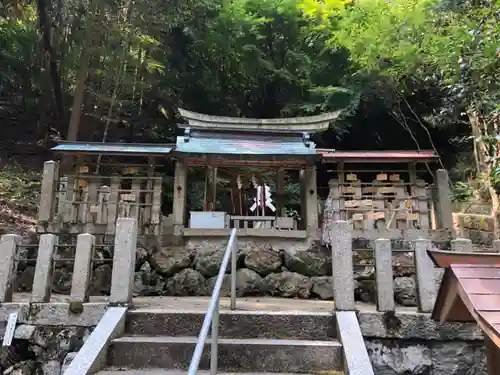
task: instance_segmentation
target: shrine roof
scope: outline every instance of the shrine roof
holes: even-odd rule
[[[445,268],[444,274],[438,294],[432,315],[434,319],[442,322],[476,322],[483,331],[497,347],[500,347],[500,253],[461,253],[449,251],[429,250],[428,254],[437,266]]]
[[[287,137],[254,135],[250,137],[246,134],[237,133],[229,134],[208,134],[203,132],[193,134],[188,137],[184,136],[178,136],[175,151],[176,154],[197,154],[204,155],[209,154],[241,156],[252,157],[263,157],[267,156],[272,157],[316,157],[315,144],[300,137]]]
[[[318,154],[327,161],[345,161],[382,162],[396,162],[419,161],[423,162],[428,161],[437,161],[440,157],[432,150],[398,150],[376,151],[347,151],[328,149],[317,149]]]
[[[183,118],[187,120],[188,124],[181,124],[180,127],[189,127],[215,131],[241,131],[246,132],[250,131],[269,132],[312,133],[328,130],[331,122],[336,120],[341,115],[340,111],[318,115],[305,117],[284,118],[262,119],[237,117],[217,116],[203,114],[179,108],[179,112]]]
[[[103,154],[126,155],[162,155],[169,154],[175,146],[171,144],[156,144],[124,143],[110,143],[88,142],[59,142],[61,143],[50,150],[56,152],[92,154],[95,153]]]

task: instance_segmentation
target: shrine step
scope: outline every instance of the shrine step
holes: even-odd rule
[[[330,340],[336,338],[336,322],[334,313],[319,312],[255,311],[220,311],[219,336],[226,338],[238,338],[242,339],[251,338]],[[133,335],[140,335],[189,336],[196,336],[200,333],[205,313],[198,311],[166,311],[162,309],[140,309],[128,311],[126,322],[126,333]]]
[[[97,375],[186,375],[186,370],[176,370],[154,369],[144,369],[132,370],[125,368],[109,368],[94,374]],[[238,373],[238,375],[298,375],[300,374],[286,373],[268,373],[264,372],[252,373],[245,372],[247,373]],[[329,371],[327,375],[343,375],[343,372]],[[198,371],[198,375],[210,375],[210,371]],[[218,375],[235,375],[232,373],[218,372]]]
[[[343,370],[343,356],[341,344],[337,340],[323,341],[294,340],[248,339],[232,339],[220,338],[218,348],[218,367],[221,371],[250,372],[276,372],[309,373],[325,372]],[[198,337],[177,337],[155,336],[151,337],[137,336],[125,336],[112,341],[108,354],[108,365],[113,366],[122,366],[131,369],[151,368],[186,369],[189,365]],[[210,337],[206,343],[200,365],[200,370],[208,370],[210,363]]]

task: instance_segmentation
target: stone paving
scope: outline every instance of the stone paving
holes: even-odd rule
[[[236,306],[237,310],[246,311],[263,311],[280,312],[284,311],[313,312],[330,312],[334,310],[334,301],[291,299],[275,297],[243,297],[237,299]],[[133,304],[135,308],[148,309],[164,309],[186,311],[207,311],[210,300],[210,297],[137,297],[133,298]],[[375,312],[376,308],[375,304],[356,302],[356,308],[360,311],[371,312]],[[31,293],[14,293],[13,302],[29,302]],[[51,298],[51,302],[71,302],[70,295],[62,295],[52,294]],[[95,304],[105,304],[109,303],[109,297],[101,296],[91,296],[89,301]],[[222,297],[220,301],[220,311],[229,310],[230,299]],[[408,307],[398,306],[397,311],[402,313],[406,312],[411,313],[417,312],[416,307]]]

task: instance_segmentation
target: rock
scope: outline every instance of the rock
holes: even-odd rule
[[[248,251],[245,256],[244,263],[247,268],[256,272],[260,275],[265,276],[269,274],[277,271],[281,268],[282,262],[282,257],[279,251],[274,250],[271,248],[253,248]]]
[[[61,374],[65,374],[64,373],[70,365],[78,353],[76,352],[69,352],[64,358],[61,369]]]
[[[41,367],[42,375],[60,375],[61,373],[61,364],[56,360],[51,360],[42,364]]]
[[[27,266],[24,270],[17,275],[15,282],[15,290],[18,292],[31,292],[32,288],[35,270],[35,266]]]
[[[319,276],[317,277],[313,277],[311,278],[313,285],[312,290],[312,294],[317,296],[323,300],[333,300],[333,281],[331,276]]]
[[[18,326],[17,326],[15,331],[14,336],[15,339],[26,340],[32,340],[35,335],[37,330],[37,326],[33,325],[26,324],[22,324]]]
[[[254,271],[244,268],[237,271],[236,276],[236,293],[237,297],[262,295],[265,293],[264,284],[262,277]],[[221,296],[226,297],[230,297],[231,275],[225,275],[221,289]],[[208,294],[212,294],[216,281],[217,277],[214,277],[207,280]]]
[[[174,296],[201,296],[206,295],[207,291],[206,282],[202,274],[196,270],[190,269],[184,269],[167,280],[166,291],[167,295]]]
[[[148,250],[143,247],[137,247],[136,250],[136,270],[141,267],[144,263],[144,262],[148,261],[149,257],[149,253]]]
[[[332,266],[331,251],[326,247],[322,246],[316,241],[310,248],[306,250],[293,252],[289,250],[285,251],[284,263],[287,269],[293,272],[308,276],[324,276],[332,274]]]
[[[313,284],[310,278],[306,276],[294,272],[284,271],[280,273],[273,273],[265,277],[264,282],[269,293],[273,295],[290,298],[296,297],[301,298],[309,298]]]
[[[471,343],[467,342],[436,342],[432,347],[433,375],[485,374],[487,373],[484,352],[481,358],[477,358],[476,352],[481,349],[480,345],[475,346]]]
[[[176,273],[190,266],[192,261],[189,252],[182,247],[169,247],[167,248],[163,248],[151,256],[150,262],[153,269],[160,274],[166,277],[171,277]]]
[[[198,254],[195,260],[195,269],[201,273],[205,277],[210,278],[218,275],[221,265],[224,254],[224,251],[216,251],[212,252],[202,253]],[[231,271],[229,265],[227,271]]]
[[[102,294],[109,295],[111,286],[112,268],[109,264],[102,264],[93,269],[92,275],[91,290],[91,295],[98,295]]]
[[[4,375],[33,375],[35,372],[36,366],[36,362],[33,360],[27,360],[18,363],[3,372]]]
[[[394,267],[393,270],[395,277],[410,276],[414,275],[414,264],[413,253],[397,253],[393,255],[393,263]]]
[[[416,375],[430,375],[433,363],[430,349],[426,346],[417,344],[404,346],[403,343],[392,341],[386,342],[378,341],[365,341],[375,374],[405,375],[409,374]]]
[[[71,289],[72,276],[73,272],[72,270],[65,267],[61,268],[56,268],[53,275],[52,287],[54,293],[63,294],[69,294]]]
[[[362,279],[355,282],[355,300],[365,302],[375,302],[376,295],[375,281],[372,279]]]
[[[394,286],[394,294],[396,303],[398,303],[404,306],[417,306],[416,291],[416,285],[414,277],[396,277],[393,284]]]
[[[366,266],[362,267],[356,267],[354,270],[354,279],[358,281],[363,280],[374,280],[375,278],[375,268],[372,266]]]

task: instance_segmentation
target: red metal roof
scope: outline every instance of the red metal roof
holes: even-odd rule
[[[405,150],[377,151],[339,151],[331,149],[317,149],[317,152],[325,159],[347,160],[350,159],[366,159],[391,161],[426,160],[436,160],[440,157],[432,150],[423,150],[419,151]]]
[[[479,255],[476,260],[473,253],[463,254],[447,252],[433,251],[429,253],[437,265],[442,265],[446,267],[433,312],[433,318],[440,321],[477,322],[484,333],[496,346],[500,348],[500,266],[493,256],[485,254]],[[463,264],[467,260],[471,260],[473,264]],[[486,264],[493,261],[498,264]]]

